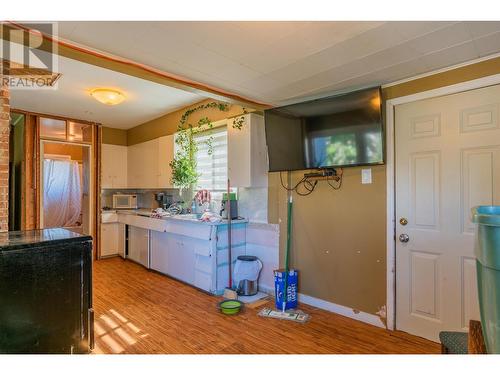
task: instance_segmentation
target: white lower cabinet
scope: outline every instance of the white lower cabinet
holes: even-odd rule
[[[128,230],[128,258],[136,262],[141,264],[147,268],[150,268],[149,261],[149,230],[129,225]]]
[[[101,249],[100,256],[104,257],[116,255],[120,253],[119,235],[119,231],[120,223],[102,223],[101,226]]]
[[[168,274],[168,268],[167,266],[168,262],[167,239],[169,235],[168,233],[152,231],[151,236],[151,269],[155,270],[164,274]]]
[[[212,274],[214,266],[211,255],[212,251],[212,242],[209,240],[203,240],[170,233],[151,231],[151,268],[157,271],[182,281],[193,285],[207,291],[213,291]]]
[[[125,257],[124,253],[125,247],[125,224],[119,222],[116,212],[103,212],[101,215],[101,227],[100,234],[101,232],[100,257],[105,257],[119,255]]]
[[[200,289],[207,291],[211,293],[215,293],[215,291],[213,287],[213,282],[214,278],[213,274],[208,274],[203,272],[195,271],[195,281],[193,285]]]
[[[221,294],[228,285],[229,276],[227,238],[227,225],[222,224],[214,225],[203,223],[172,219],[163,220],[121,213],[115,216],[118,222],[102,222],[102,256],[119,254],[144,266],[189,284],[213,294]],[[246,223],[234,223],[232,227],[232,265],[236,260],[237,256],[246,254]],[[124,254],[126,226],[128,228],[127,255]],[[116,220],[114,216],[103,216],[103,221]]]
[[[190,284],[194,284],[194,249],[189,245],[189,241],[185,237],[173,234],[170,234],[167,239],[167,274],[175,278]]]
[[[215,290],[215,278],[214,265],[212,256],[204,256],[197,254],[195,256],[194,283],[194,285],[199,288],[213,293]]]
[[[126,229],[126,225],[122,223],[117,223],[118,229],[118,255],[119,255],[123,258],[125,258],[125,249]]]

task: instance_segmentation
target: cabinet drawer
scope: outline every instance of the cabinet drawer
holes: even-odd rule
[[[194,285],[199,288],[203,290],[208,291],[210,292],[212,288],[211,284],[212,282],[212,276],[204,273],[202,272],[196,271],[195,274],[195,280]]]
[[[212,274],[212,257],[208,256],[204,256],[196,255],[195,262],[195,270],[198,271],[202,271],[209,274]]]
[[[104,223],[113,223],[118,222],[118,216],[116,212],[103,212],[101,215],[101,222]]]
[[[193,251],[195,255],[208,256],[212,255],[211,254],[211,242],[209,241],[192,238],[183,236],[182,239],[185,248],[186,248]]]

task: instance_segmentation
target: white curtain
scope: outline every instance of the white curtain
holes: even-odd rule
[[[81,180],[78,162],[73,161],[45,159],[43,171],[44,175],[43,197],[44,223],[44,228],[57,227],[64,227],[77,225],[80,218],[82,205],[81,201],[82,197],[82,191]]]

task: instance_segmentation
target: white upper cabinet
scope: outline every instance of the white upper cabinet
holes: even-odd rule
[[[232,124],[232,120],[228,120],[228,175],[232,186],[237,187],[267,187],[268,183],[268,166],[265,136],[264,118],[260,115],[251,113],[244,116],[244,122],[241,130],[233,128]]]
[[[158,138],[158,143],[159,150],[158,155],[158,175],[159,173],[158,182],[158,188],[169,188],[173,187],[171,180],[172,174],[172,170],[169,164],[173,160],[174,156],[174,135],[169,135]]]
[[[150,141],[139,143],[128,147],[128,188],[157,188],[159,175],[158,170],[159,158],[158,154],[159,148],[159,139],[157,138]]]
[[[169,164],[173,158],[174,154],[174,135],[168,135],[149,141],[133,145],[128,147],[128,188],[143,188],[145,189],[168,188],[172,187],[171,180],[172,172]]]
[[[101,188],[127,188],[127,146],[114,145],[108,144],[102,144],[101,150],[102,154],[101,161]]]
[[[174,187],[171,182],[172,172],[170,164],[174,156],[174,135],[167,135],[148,141],[129,146],[102,145],[102,169],[101,184],[103,188],[161,189]],[[232,186],[245,188],[252,187],[267,187],[268,181],[268,167],[264,120],[263,116],[254,113],[245,115],[241,130],[233,128],[231,119],[228,120],[228,148],[227,152],[228,162],[228,174]]]

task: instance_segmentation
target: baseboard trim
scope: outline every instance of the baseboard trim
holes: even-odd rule
[[[274,296],[274,289],[275,288],[260,284],[259,283],[259,288],[258,286],[259,291],[263,292],[272,296]]]
[[[300,293],[298,295],[299,302],[309,305],[341,315],[352,319],[360,321],[382,328],[387,328],[381,320],[379,316],[360,311],[317,298],[313,297]]]

